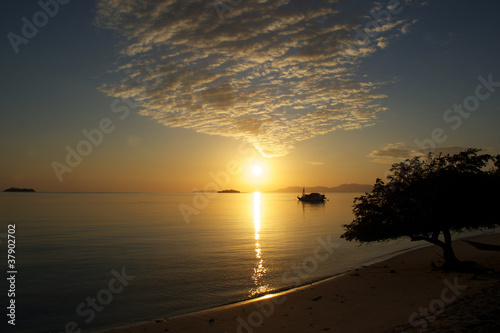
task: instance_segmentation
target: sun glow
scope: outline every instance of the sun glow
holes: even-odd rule
[[[264,187],[269,185],[272,176],[271,167],[269,160],[262,158],[255,158],[245,162],[242,167],[242,180],[245,185],[249,186],[249,191],[260,191],[264,190]]]
[[[258,176],[262,175],[263,170],[261,166],[257,165],[253,167],[252,171],[253,175]]]

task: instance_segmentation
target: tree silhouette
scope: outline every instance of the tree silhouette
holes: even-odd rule
[[[477,154],[481,149],[470,148],[462,152],[452,155],[433,155],[429,153],[426,158],[416,157],[392,165],[391,172],[387,183],[378,178],[372,191],[355,199],[353,211],[356,218],[349,224],[344,226],[346,231],[341,237],[349,241],[355,240],[364,243],[409,237],[412,241],[425,240],[442,248],[445,264],[461,267],[461,263],[456,257],[453,250],[451,233],[492,228],[500,224],[500,216],[498,206],[500,202],[500,155]]]

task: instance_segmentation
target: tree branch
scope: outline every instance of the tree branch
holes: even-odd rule
[[[414,241],[424,240],[441,247],[445,247],[445,243],[439,240],[439,239],[422,236],[412,236],[411,239],[412,243]]]

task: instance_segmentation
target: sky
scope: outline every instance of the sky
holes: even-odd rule
[[[385,178],[392,163],[430,152],[454,153],[473,146],[492,154],[500,154],[500,20],[500,5],[495,1],[358,1],[324,0],[310,1],[220,0],[216,1],[62,0],[19,1],[7,0],[1,4],[0,155],[0,187],[32,187],[39,191],[140,192],[190,192],[194,190],[234,188],[244,191],[268,191],[291,186],[336,186],[346,183],[374,184],[376,178]],[[263,170],[258,176],[251,171],[256,165]]]

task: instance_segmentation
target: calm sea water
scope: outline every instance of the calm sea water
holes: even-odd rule
[[[283,194],[249,193],[216,195],[186,223],[179,208],[182,204],[191,207],[199,194],[91,193],[0,193],[0,237],[2,282],[1,287],[1,332],[64,332],[67,324],[89,332],[188,313],[248,298],[256,294],[330,276],[383,258],[388,255],[420,245],[406,241],[361,246],[341,240],[342,226],[352,220],[352,201],[357,194],[326,194],[330,201],[319,205],[304,204],[297,201],[295,193]],[[16,224],[16,328],[7,324],[7,251],[7,224]],[[320,244],[335,243],[326,248]]]

